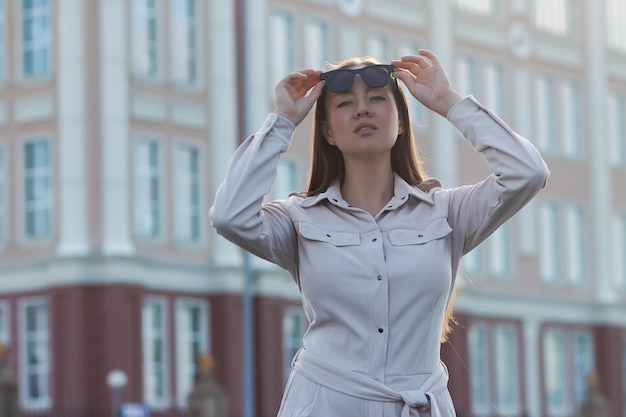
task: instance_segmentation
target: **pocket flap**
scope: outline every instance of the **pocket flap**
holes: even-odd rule
[[[298,230],[301,236],[307,239],[324,242],[337,246],[343,246],[360,245],[360,237],[359,233],[330,231],[319,228],[309,223],[299,223]]]
[[[431,222],[422,229],[398,229],[389,231],[389,238],[392,244],[397,246],[417,244],[423,244],[433,240],[442,238],[448,235],[452,230],[445,218],[440,218]]]

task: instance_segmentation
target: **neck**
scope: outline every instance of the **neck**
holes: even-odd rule
[[[346,160],[345,169],[345,174],[341,189],[343,197],[351,206],[360,208],[367,211],[374,216],[386,205],[393,196],[394,186],[394,177],[389,160],[383,162],[363,161],[349,163]]]

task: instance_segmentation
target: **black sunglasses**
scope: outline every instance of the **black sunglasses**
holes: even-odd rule
[[[389,82],[391,77],[396,76],[391,74],[395,71],[393,65],[378,64],[370,65],[356,69],[343,68],[330,71],[323,73],[320,77],[324,82],[329,91],[336,93],[348,91],[352,87],[356,75],[359,74],[366,85],[372,88],[378,88],[385,87]]]

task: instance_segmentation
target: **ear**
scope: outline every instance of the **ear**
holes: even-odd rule
[[[323,121],[322,124],[322,132],[327,142],[332,146],[334,146],[334,143],[332,138],[332,134],[328,125],[328,121]]]

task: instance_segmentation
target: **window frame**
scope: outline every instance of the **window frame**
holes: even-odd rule
[[[162,0],[132,0],[128,3],[129,35],[129,69],[134,78],[146,82],[161,82],[163,77],[163,66],[162,5]],[[154,35],[155,39],[150,39],[150,23],[146,24],[146,33],[141,33],[147,37],[141,41],[145,41],[145,45],[138,45],[136,36],[136,17],[143,17],[154,20]],[[152,13],[145,13],[145,17],[136,15],[137,2],[147,3],[151,1],[155,4]],[[148,61],[148,67],[147,71],[140,67],[136,60],[142,54],[147,55]],[[154,71],[149,67],[154,64]],[[145,46],[146,50],[138,51]],[[154,57],[150,56],[154,53]],[[146,6],[145,10],[149,9]]]
[[[133,226],[133,236],[141,242],[163,243],[167,237],[166,227],[167,223],[166,201],[167,201],[165,178],[166,166],[166,162],[163,138],[150,133],[136,132],[133,136],[132,154],[133,168],[132,174],[133,200],[133,210],[132,214]],[[143,170],[139,162],[139,146],[146,144],[156,146],[156,153],[157,167],[147,166],[148,170]],[[152,216],[154,210],[157,210],[156,217],[152,226],[157,228],[156,232],[145,233],[139,227],[140,209],[144,209],[149,207],[149,214]],[[149,198],[147,204],[138,202],[141,196],[139,192],[140,188],[140,181],[145,182],[146,178],[149,185],[147,195],[150,197],[153,191],[152,186],[152,180],[156,180],[156,188],[158,195],[157,201],[153,201]],[[148,147],[148,162],[150,162],[150,150]],[[139,171],[146,171],[148,175],[144,173]]]
[[[55,195],[56,190],[54,162],[55,158],[53,142],[52,138],[48,135],[44,134],[28,136],[22,140],[18,149],[18,161],[20,161],[20,194],[19,199],[20,211],[20,238],[23,243],[30,244],[45,243],[51,241],[55,233],[56,224]],[[27,153],[27,146],[42,142],[46,144],[48,150],[47,154],[48,166],[39,169],[47,170],[45,178],[49,184],[48,191],[48,201],[40,204],[47,204],[47,215],[48,227],[47,234],[41,235],[30,236],[27,231],[28,214],[27,213],[29,204],[27,200],[28,194],[26,187],[26,183],[30,176],[27,171],[26,163]]]
[[[20,75],[20,79],[24,81],[33,81],[49,79],[53,75],[54,61],[54,56],[53,45],[55,29],[54,25],[53,0],[46,0],[48,32],[47,37],[44,41],[45,44],[43,49],[47,51],[45,62],[46,67],[44,72],[30,74],[26,72],[25,52],[26,48],[25,32],[26,28],[25,23],[26,15],[24,7],[24,0],[20,0],[20,4],[16,8],[17,17],[16,19],[18,30],[18,46],[15,53],[17,54],[16,64],[19,70],[17,71]]]
[[[168,301],[165,297],[150,295],[143,298],[142,307],[141,325],[142,355],[142,367],[143,389],[142,396],[144,403],[152,409],[160,410],[167,409],[171,404],[170,370],[169,331],[169,305]],[[152,393],[149,393],[148,374],[151,370],[147,369],[149,362],[146,357],[147,341],[151,341],[156,338],[160,339],[157,343],[161,344],[162,362],[159,366],[162,368],[161,373],[163,393],[163,398],[151,398]],[[161,310],[162,318],[162,328],[155,338],[146,327],[146,315],[149,313],[145,310],[150,305],[158,305]]]
[[[185,391],[182,381],[182,377],[189,374],[189,369],[184,369],[189,367],[190,363],[184,364],[180,362],[181,354],[181,348],[184,342],[181,327],[181,317],[182,309],[189,307],[194,308],[198,308],[200,313],[200,331],[198,336],[200,348],[200,355],[210,352],[211,348],[210,325],[210,304],[206,300],[197,298],[178,298],[175,303],[175,319],[176,328],[175,332],[176,342],[176,354],[175,358],[176,364],[176,401],[179,408],[188,408],[187,397],[193,388],[195,374],[197,373],[197,357],[191,365],[192,380],[189,386],[190,391]]]
[[[53,368],[52,355],[52,334],[51,330],[49,302],[47,298],[43,297],[31,297],[20,300],[19,308],[19,329],[20,338],[19,373],[20,377],[18,383],[19,383],[20,403],[23,408],[29,410],[37,410],[49,408],[52,404],[51,387],[52,389],[51,378]],[[42,330],[35,330],[36,333],[44,333],[36,338],[35,342],[38,343],[42,342],[46,344],[46,351],[48,362],[42,366],[43,370],[42,375],[44,387],[44,395],[38,399],[33,399],[28,396],[29,386],[30,365],[28,362],[28,346],[30,341],[28,327],[27,310],[30,308],[37,308],[41,307],[45,309],[46,318],[45,323],[46,327]]]

